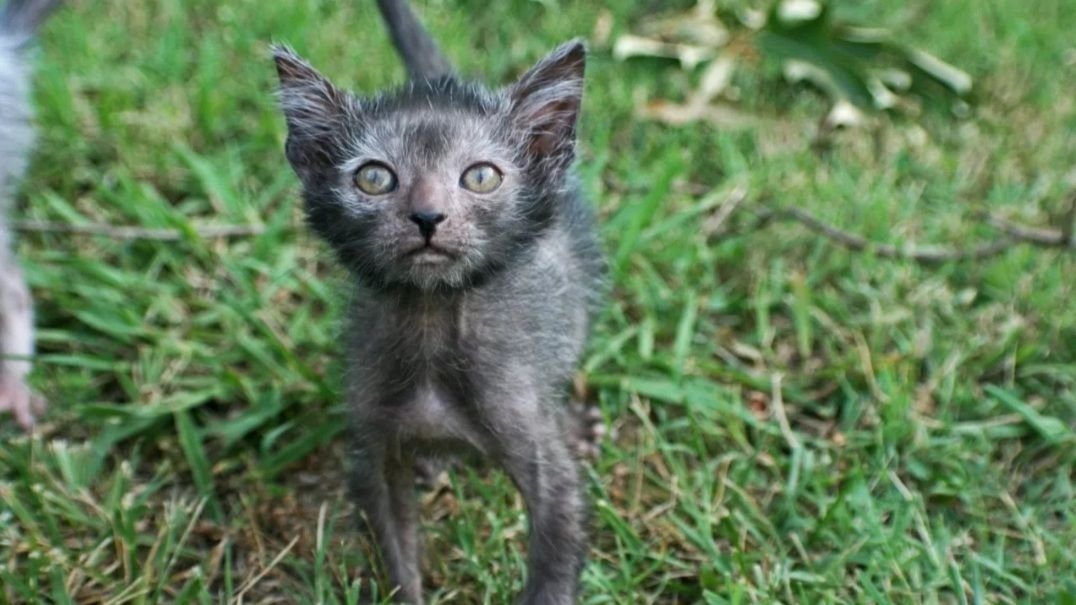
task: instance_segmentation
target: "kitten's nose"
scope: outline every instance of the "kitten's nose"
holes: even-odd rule
[[[423,237],[428,241],[435,231],[437,225],[444,221],[446,217],[443,213],[432,211],[419,211],[411,214],[409,218],[413,222],[417,224]]]

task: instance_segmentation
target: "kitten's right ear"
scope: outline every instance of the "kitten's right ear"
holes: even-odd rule
[[[534,157],[544,160],[552,160],[554,164],[565,165],[570,163],[574,154],[576,124],[582,101],[586,53],[585,47],[581,40],[576,39],[559,46],[525,74],[509,90],[512,116],[517,125],[527,132],[527,150]]]
[[[287,122],[289,134],[287,154],[294,164],[306,152],[296,147],[308,143],[322,142],[340,129],[347,111],[348,103],[347,95],[336,87],[290,48],[283,45],[273,45],[272,52],[280,82],[279,101]]]

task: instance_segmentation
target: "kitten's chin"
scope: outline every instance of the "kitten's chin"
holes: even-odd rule
[[[468,264],[463,256],[459,252],[443,247],[426,245],[409,251],[399,261],[403,280],[413,286],[423,290],[437,290],[447,288],[451,289],[463,286],[467,281],[467,270]]]
[[[419,290],[428,291],[454,290],[463,287],[467,283],[464,272],[450,261],[436,261],[432,262],[417,263],[411,267],[406,279],[409,285]]]

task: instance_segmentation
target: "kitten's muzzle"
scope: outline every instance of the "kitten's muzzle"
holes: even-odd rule
[[[409,219],[417,225],[424,239],[429,242],[435,232],[437,225],[443,222],[446,218],[445,214],[434,211],[418,211],[410,214]]]

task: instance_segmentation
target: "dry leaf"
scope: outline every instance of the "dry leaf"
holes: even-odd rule
[[[752,128],[758,125],[758,119],[754,116],[738,110],[730,106],[721,104],[691,103],[679,104],[661,100],[657,100],[646,104],[637,109],[636,113],[641,117],[677,126],[703,121],[711,123],[725,130],[734,130]]]
[[[780,20],[787,23],[810,21],[816,19],[821,15],[822,9],[822,4],[815,0],[785,0],[780,2],[777,8],[777,15]]]
[[[721,94],[730,84],[736,65],[735,59],[727,54],[723,54],[712,61],[703,72],[700,81],[699,87],[695,93],[695,98],[704,103],[709,102]]]
[[[602,9],[599,13],[594,26],[591,39],[595,46],[603,47],[606,46],[610,38],[614,22],[614,18],[612,12],[607,9]]]
[[[861,110],[853,104],[847,100],[843,99],[837,101],[825,118],[825,126],[829,129],[858,127],[864,124],[865,118]]]
[[[973,84],[972,77],[966,72],[924,51],[917,49],[908,49],[907,54],[908,60],[933,77],[947,85],[959,96],[964,96],[971,92]]]
[[[620,60],[640,56],[676,59],[688,71],[710,61],[701,75],[698,87],[688,94],[686,103],[651,103],[640,109],[639,114],[676,125],[705,119],[726,126],[743,123],[738,119],[729,120],[730,109],[709,104],[726,93],[746,44],[761,56],[771,55],[779,61],[785,77],[791,82],[808,82],[826,94],[835,103],[823,122],[830,127],[855,127],[865,122],[863,111],[900,109],[915,113],[921,101],[945,103],[956,116],[969,111],[964,97],[973,89],[970,75],[930,54],[894,41],[890,32],[885,29],[847,25],[835,22],[829,3],[823,0],[775,0],[767,13],[740,11],[735,46],[727,46],[733,34],[717,16],[715,0],[699,0],[692,11],[646,21],[637,33],[620,36],[614,44],[613,55]]]
[[[678,59],[684,69],[691,70],[701,63],[713,58],[716,54],[716,49],[684,44],[670,43],[655,39],[630,34],[626,34],[619,37],[613,47],[613,57],[620,60],[639,56]]]

